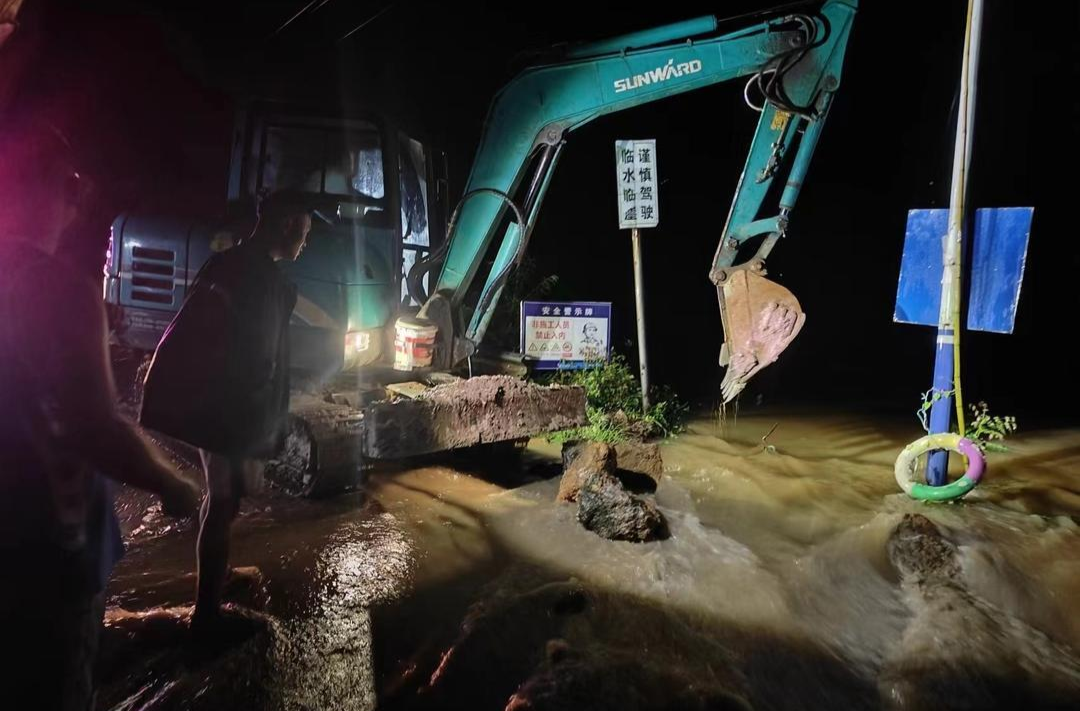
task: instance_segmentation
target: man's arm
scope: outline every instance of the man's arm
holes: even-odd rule
[[[65,443],[109,478],[161,495],[166,511],[179,515],[190,513],[198,507],[199,488],[180,475],[174,466],[117,408],[115,386],[109,361],[105,312],[99,295],[89,282],[71,287],[70,300],[57,322],[62,325],[63,345],[54,348],[55,359],[52,364],[57,383],[58,413]]]

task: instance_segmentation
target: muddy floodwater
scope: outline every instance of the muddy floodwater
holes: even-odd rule
[[[535,440],[519,466],[434,466],[373,472],[364,491],[316,502],[270,493],[245,503],[233,535],[233,564],[258,567],[262,578],[239,578],[228,593],[252,630],[215,655],[195,655],[186,643],[186,617],[194,593],[192,525],[162,518],[147,498],[127,492],[119,499],[129,549],[111,584],[101,663],[100,709],[677,709],[1080,708],[1080,429],[1026,431],[1012,437],[1010,453],[992,454],[984,482],[960,504],[923,504],[901,494],[891,473],[896,454],[919,433],[915,422],[862,415],[788,411],[747,415],[726,422],[704,417],[662,447],[666,470],[655,495],[671,534],[665,540],[642,544],[605,541],[577,524],[574,505],[557,504],[558,447]]]

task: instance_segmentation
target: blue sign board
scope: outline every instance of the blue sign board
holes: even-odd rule
[[[975,212],[973,244],[970,259],[971,269],[967,326],[972,330],[1011,334],[1013,330],[1024,270],[1034,208],[980,208]],[[938,325],[939,320],[943,241],[948,231],[948,209],[922,209],[909,212],[893,319],[897,322],[930,326]]]
[[[543,302],[523,301],[521,307],[521,351],[526,358],[534,362],[534,368],[540,370],[579,369],[608,359],[610,352],[611,322],[611,302]]]

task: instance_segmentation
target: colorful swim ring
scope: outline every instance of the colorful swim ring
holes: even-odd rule
[[[979,482],[985,470],[985,459],[982,453],[972,441],[952,433],[926,435],[908,445],[900,454],[896,461],[894,471],[897,483],[912,498],[927,501],[948,501],[962,497],[971,491]],[[967,461],[967,469],[960,479],[942,486],[930,486],[916,480],[916,467],[919,457],[931,451],[944,449],[960,453]]]

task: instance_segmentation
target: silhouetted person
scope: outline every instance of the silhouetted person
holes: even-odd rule
[[[180,476],[168,460],[119,413],[108,353],[106,316],[100,287],[62,260],[61,240],[91,208],[85,178],[76,173],[72,149],[61,133],[44,122],[6,118],[0,125],[0,559],[4,572],[0,590],[0,634],[5,652],[0,668],[0,690],[7,708],[89,710],[93,704],[92,672],[104,607],[104,587],[123,550],[107,477],[159,494],[167,513],[190,515],[198,508],[199,487]]]
[[[228,573],[230,529],[243,497],[261,490],[263,463],[274,453],[285,431],[289,395],[288,323],[297,298],[295,288],[274,263],[299,257],[311,228],[311,217],[299,194],[285,191],[270,195],[260,204],[258,221],[253,233],[237,246],[212,256],[197,276],[182,307],[160,341],[145,382],[141,423],[200,448],[209,494],[202,508],[197,548],[198,584],[192,631],[198,638],[221,628],[221,595]]]

